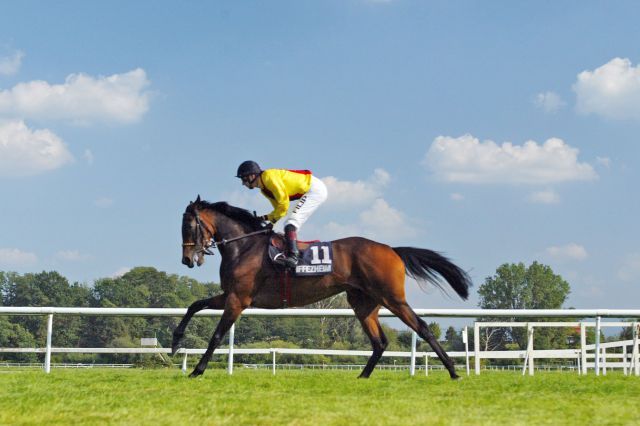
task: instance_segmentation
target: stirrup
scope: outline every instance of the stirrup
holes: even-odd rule
[[[283,257],[284,265],[290,268],[294,268],[298,265],[299,261],[298,257],[294,255],[291,255]]]

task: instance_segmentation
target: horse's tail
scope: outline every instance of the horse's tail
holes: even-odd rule
[[[432,283],[444,290],[440,277],[444,278],[460,297],[466,300],[469,294],[469,287],[473,284],[467,273],[441,254],[427,249],[408,247],[394,247],[393,249],[400,257],[405,265],[407,275],[418,281],[427,281]]]

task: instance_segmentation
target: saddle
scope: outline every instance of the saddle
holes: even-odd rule
[[[332,247],[331,242],[311,241],[297,241],[298,248],[300,252],[299,262],[294,271],[294,276],[315,276],[328,274],[332,272]],[[268,250],[269,257],[275,266],[281,268],[285,268],[284,262],[286,242],[283,234],[273,234],[270,239]]]

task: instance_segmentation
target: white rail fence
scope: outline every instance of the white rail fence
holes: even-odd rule
[[[466,370],[469,375],[469,361],[472,356],[475,362],[475,375],[480,374],[481,359],[524,359],[523,373],[527,371],[533,376],[535,359],[576,359],[579,374],[586,374],[589,368],[593,368],[596,375],[606,374],[607,368],[622,368],[625,374],[631,372],[636,376],[640,375],[639,327],[638,322],[602,322],[602,318],[640,318],[640,310],[607,309],[537,310],[429,309],[415,309],[420,317],[447,317],[566,318],[595,318],[593,322],[475,322],[474,327],[474,350],[470,353],[468,348],[467,327],[463,329],[464,352],[449,352],[450,357],[464,357],[466,361]],[[45,353],[44,371],[50,373],[52,353],[126,353],[131,354],[154,353],[159,354],[170,353],[170,349],[160,348],[54,348],[51,343],[54,315],[117,316],[163,316],[182,317],[187,309],[157,308],[85,308],[63,307],[0,307],[0,315],[41,315],[47,317],[47,338],[45,348],[0,348],[0,352],[25,353]],[[484,327],[527,327],[528,339],[527,349],[523,351],[480,351],[480,329]],[[216,349],[215,354],[228,355],[228,373],[233,374],[233,354],[271,354],[274,375],[277,354],[295,354],[341,356],[371,356],[371,351],[267,348],[263,349],[246,349],[234,348],[235,326],[229,331],[229,349]],[[536,350],[532,347],[535,327],[580,327],[580,349],[548,350]],[[349,309],[248,309],[243,312],[243,316],[267,316],[280,317],[289,316],[312,317],[354,317],[353,311]],[[424,357],[426,374],[428,374],[428,358],[437,356],[432,352],[416,352],[417,335],[413,332],[411,352],[385,352],[382,356],[410,358],[410,374],[415,375],[416,359]],[[605,343],[600,342],[601,327],[617,327],[632,326],[633,336],[631,340]],[[188,355],[203,354],[205,349],[180,349],[179,353],[184,354],[182,368],[186,371]],[[596,344],[586,345],[586,327],[595,327]],[[196,316],[221,316],[222,310],[203,310]],[[393,317],[392,313],[387,310],[380,310],[380,317]],[[622,353],[606,353],[611,348],[622,348]],[[608,362],[608,358],[618,361]]]

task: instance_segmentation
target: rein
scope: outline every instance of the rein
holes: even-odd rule
[[[272,228],[267,228],[227,239],[215,240],[213,238],[214,233],[209,230],[207,226],[203,224],[198,213],[193,216],[195,216],[197,228],[196,229],[197,236],[196,241],[202,240],[201,236],[205,236],[201,229],[205,229],[212,236],[209,240],[201,244],[201,249],[197,251],[207,255],[214,255],[215,253],[211,251],[212,247],[214,249],[219,246],[223,246],[229,243],[253,236],[272,232]],[[182,246],[196,246],[198,242],[192,242],[190,243],[183,243]]]
[[[239,240],[256,235],[269,233],[273,230],[269,228],[265,228],[265,229],[253,232],[228,239],[224,239],[217,241],[212,241],[213,246],[220,245],[225,245],[225,244]]]

